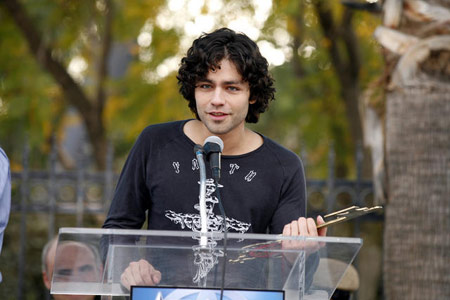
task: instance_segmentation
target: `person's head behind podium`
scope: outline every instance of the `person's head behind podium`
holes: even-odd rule
[[[42,272],[44,284],[49,291],[51,287],[52,279],[58,282],[97,282],[101,279],[102,271],[102,267],[98,253],[93,247],[83,243],[72,241],[61,242],[57,249],[57,238],[55,237],[46,244],[42,253]],[[94,299],[94,295],[69,295],[55,294],[51,296],[56,300],[75,299],[83,300]],[[55,268],[55,258],[58,257],[58,261]]]
[[[268,70],[268,62],[261,54],[256,43],[244,34],[235,32],[227,28],[222,28],[210,33],[204,34],[194,41],[186,56],[182,58],[177,77],[180,92],[188,102],[188,106],[199,121],[200,119],[197,109],[195,94],[195,90],[198,82],[206,79],[209,72],[214,72],[221,67],[221,61],[228,60],[234,64],[243,81],[249,84],[251,101],[245,121],[248,123],[257,123],[260,115],[268,108],[270,101],[274,99],[275,88],[273,86],[273,80]]]

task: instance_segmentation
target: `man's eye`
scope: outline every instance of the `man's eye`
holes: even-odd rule
[[[82,272],[90,272],[94,270],[94,267],[93,266],[88,264],[89,265],[84,265],[80,267],[79,266],[79,271]]]
[[[237,87],[231,86],[227,88],[229,89],[227,90],[234,91],[238,91],[239,89]]]
[[[203,89],[207,89],[211,88],[211,85],[207,84],[202,84],[198,85],[198,87]]]
[[[71,276],[72,274],[72,269],[60,269],[55,272],[58,276]]]

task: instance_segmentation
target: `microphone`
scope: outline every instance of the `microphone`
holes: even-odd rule
[[[225,212],[222,204],[222,200],[220,195],[219,186],[221,163],[221,154],[223,150],[224,144],[220,138],[216,136],[210,136],[205,139],[203,148],[207,161],[209,161],[212,172],[212,176],[215,182],[216,190],[215,190],[218,200],[219,208],[221,212],[222,216],[223,230],[223,250],[224,256],[222,272],[221,292],[220,299],[223,299],[223,293],[225,284],[225,280],[227,256],[227,220]]]
[[[209,161],[212,172],[213,179],[218,183],[220,179],[221,161],[221,152],[223,151],[224,143],[219,137],[215,136],[210,136],[205,139],[203,149],[205,153],[208,163]]]

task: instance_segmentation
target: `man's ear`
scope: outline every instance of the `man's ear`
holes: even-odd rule
[[[50,290],[51,286],[51,278],[48,277],[50,276],[48,276],[46,271],[43,271],[42,274],[44,283],[47,289]]]
[[[249,104],[252,104],[256,103],[256,100],[249,100]]]

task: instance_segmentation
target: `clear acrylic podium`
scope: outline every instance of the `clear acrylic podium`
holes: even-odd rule
[[[145,259],[161,272],[162,276],[159,286],[265,290],[284,290],[286,300],[319,299],[330,299],[340,280],[360,249],[363,240],[356,238],[322,237],[316,238],[294,237],[284,237],[279,235],[227,233],[226,244],[222,233],[209,233],[205,235],[196,232],[75,228],[60,228],[51,289],[51,294],[100,295],[104,299],[109,299],[114,296],[126,296],[130,293],[120,283],[120,276],[130,262]],[[320,259],[333,259],[343,262],[340,268],[321,268],[320,272],[316,272]],[[200,239],[208,242],[200,246]]]

